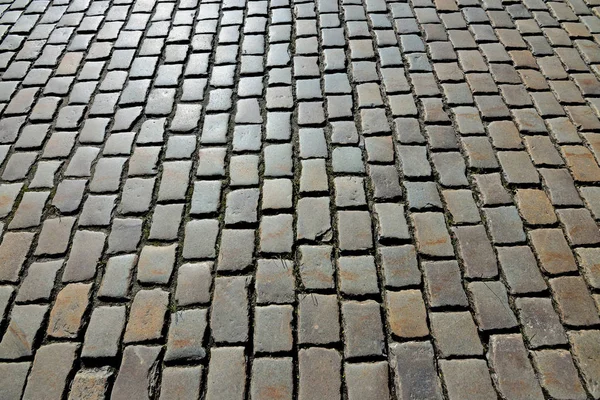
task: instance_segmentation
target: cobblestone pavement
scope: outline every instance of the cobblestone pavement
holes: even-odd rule
[[[381,0],[17,0],[0,2],[0,399],[205,399],[209,400],[264,399],[600,399],[600,119],[600,1],[411,0],[407,3]]]

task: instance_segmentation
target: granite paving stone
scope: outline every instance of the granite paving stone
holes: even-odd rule
[[[381,321],[380,308],[379,304],[371,300],[363,302],[348,301],[342,303],[342,315],[346,342],[345,347],[345,354],[346,358],[372,356],[381,355],[383,351],[383,331]]]
[[[412,290],[394,291],[386,291],[386,306],[391,332],[395,335],[401,338],[416,338],[428,336],[429,330],[426,319],[427,311],[421,293],[417,290]]]
[[[488,366],[484,360],[476,359],[440,360],[440,366],[450,399],[459,399],[464,398],[479,399],[483,400],[497,396],[492,383]]]
[[[110,396],[116,399],[126,399],[130,397],[136,397],[142,399],[149,399],[153,395],[156,388],[156,382],[151,379],[154,372],[157,366],[157,361],[161,349],[157,346],[133,345],[126,347],[123,352],[122,361]]]
[[[394,373],[398,388],[402,396],[410,396],[421,399],[443,399],[441,384],[434,365],[435,358],[433,346],[430,342],[405,342],[403,343],[392,343],[390,349],[392,361],[391,366]]]
[[[27,276],[23,281],[15,299],[16,302],[30,302],[38,300],[49,300],[51,296],[58,271],[62,267],[64,263],[63,259],[49,261],[32,263],[29,267]],[[6,304],[8,304],[8,299],[6,299]]]
[[[254,319],[256,324],[254,332],[254,349],[256,353],[273,353],[289,351],[293,348],[292,326],[293,314],[293,307],[290,305],[269,305],[256,308]]]
[[[375,362],[373,363],[349,363],[345,365],[345,373],[348,380],[348,398],[353,400],[358,399],[370,399],[389,398],[390,394],[388,384],[389,376],[388,367],[385,362]]]
[[[490,330],[511,328],[517,326],[517,320],[513,311],[509,306],[506,289],[502,283],[498,281],[476,281],[469,283],[467,287],[472,299],[474,314],[478,324],[478,328],[483,331]]]
[[[514,294],[536,293],[544,291],[547,286],[543,279],[532,251],[528,246],[516,246],[512,247],[501,247],[497,248],[498,260],[510,292]]]
[[[562,350],[540,350],[533,354],[534,363],[540,372],[541,376],[540,382],[543,388],[552,396],[556,398],[565,398],[582,399],[586,398],[586,393],[579,379],[572,357],[568,351]]]
[[[175,399],[181,396],[185,398],[193,398],[194,396],[198,396],[202,379],[203,366],[193,366],[191,367],[165,367],[163,371],[162,377],[160,397],[161,400]]]
[[[170,323],[167,339],[167,346],[164,358],[165,361],[183,360],[196,360],[204,358],[206,354],[205,350],[202,346],[207,324],[207,310],[203,309],[186,309],[188,310],[177,311],[171,314]]]
[[[528,345],[532,348],[536,348],[546,345],[553,345],[566,343],[567,339],[565,332],[560,323],[558,315],[553,309],[551,300],[548,298],[520,298],[515,302]]]
[[[341,293],[348,295],[360,295],[373,294],[378,292],[378,286],[375,262],[373,256],[347,256],[338,258],[338,262],[339,285]]]
[[[333,288],[334,284],[333,274],[334,270],[332,259],[332,246],[319,246],[303,245],[299,247],[300,260],[299,258],[299,271],[302,284],[309,289],[320,289]]]
[[[48,310],[48,306],[38,305],[30,304],[32,305],[18,305],[13,308],[10,318],[7,331],[0,342],[0,356],[6,360],[13,360],[33,355],[34,343]]]
[[[257,303],[262,304],[268,303],[272,304],[291,303],[294,299],[294,288],[295,284],[293,274],[293,264],[291,261],[282,259],[272,260],[259,259],[256,270],[255,282],[256,292],[256,299]]]
[[[569,333],[569,341],[572,346],[574,358],[581,371],[583,378],[583,382],[585,386],[592,395],[597,397],[600,393],[600,388],[598,379],[599,375],[598,365],[593,361],[598,353],[598,347],[597,342],[598,336],[596,331],[590,330],[592,331],[573,331]]]
[[[247,289],[248,281],[246,277],[222,277],[215,279],[215,284],[210,321],[212,329],[212,335],[217,342],[244,342],[248,340],[249,331],[248,324],[248,311],[247,306],[248,302],[247,293]]]
[[[522,337],[518,334],[509,334],[505,335],[492,335],[490,338],[490,347],[488,353],[488,360],[497,372],[496,381],[500,392],[504,395],[513,398],[524,396],[534,399],[543,399],[544,397],[540,384],[535,377],[535,373],[527,354]]]
[[[69,376],[76,360],[76,354],[80,345],[73,343],[52,343],[41,347],[36,353],[25,389],[23,394],[23,398],[32,399],[58,399],[62,398],[69,382]]]
[[[102,232],[87,230],[78,230],[74,235],[71,250],[62,275],[62,282],[78,282],[88,280],[94,277],[97,273],[97,265],[100,259],[104,246],[105,248],[106,235]]]
[[[207,386],[206,391],[208,399],[245,399],[246,370],[247,366],[243,347],[216,347],[211,352],[211,358],[208,367]]]
[[[446,226],[443,213],[415,213],[413,216],[413,223],[415,227],[415,234],[417,245],[419,252],[431,256],[454,256],[454,252]]]
[[[0,276],[3,281],[15,282],[17,281],[23,265],[25,263],[27,255],[33,239],[34,234],[27,232],[14,232],[12,233],[7,233],[0,244],[0,260],[2,260],[2,267],[0,270]]]
[[[483,347],[477,333],[477,328],[472,317],[468,311],[463,311],[459,312],[439,312],[430,314],[432,331],[437,346],[443,358],[455,356],[474,356],[483,354]]]
[[[94,309],[92,313],[85,337],[81,355],[82,357],[97,358],[104,358],[115,357],[118,352],[118,347],[122,334],[126,316],[126,311],[124,306],[108,307],[110,306],[103,306]]]
[[[250,386],[250,396],[257,399],[273,397],[288,398],[292,398],[293,392],[293,365],[291,357],[283,358],[259,358],[255,359],[252,368],[252,380]]]
[[[584,326],[597,324],[600,320],[596,307],[590,295],[589,290],[582,278],[578,276],[564,276],[550,280],[550,286],[553,292],[559,314],[564,324],[575,326]]]
[[[299,365],[298,398],[301,400],[314,400],[324,398],[336,399],[341,397],[341,356],[336,350],[316,347],[310,347],[308,348],[299,350],[298,359]]]
[[[430,308],[438,307],[461,306],[467,306],[467,298],[461,283],[460,270],[458,264],[454,261],[431,261],[427,262],[423,262],[422,266],[424,274],[426,291]]]

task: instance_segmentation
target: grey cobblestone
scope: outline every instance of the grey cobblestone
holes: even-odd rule
[[[475,202],[471,191],[464,189],[457,190],[444,190],[442,194],[446,203],[454,224],[462,224],[477,223],[481,221],[479,211]]]
[[[583,326],[597,324],[600,320],[597,310],[584,281],[581,277],[575,276],[556,277],[550,281],[550,286],[553,292],[555,300],[557,304],[557,310],[562,318],[563,323],[574,326]]]
[[[271,303],[291,303],[294,299],[294,287],[295,283],[293,277],[293,265],[290,261],[281,259],[277,260],[264,260],[260,259],[258,263],[256,271],[256,300],[258,304]]]
[[[48,306],[36,305],[19,305],[14,307],[11,316],[7,330],[0,343],[0,356],[4,359],[12,360],[33,355],[33,345],[48,310]]]
[[[333,288],[333,275],[334,271],[331,258],[332,247],[328,246],[309,246],[305,245],[299,247],[300,257],[300,263],[299,270],[302,283],[307,289],[322,289]]]
[[[212,349],[207,380],[207,399],[243,399],[245,395],[245,391],[246,359],[243,351],[243,347],[222,347]]]
[[[534,255],[528,246],[516,246],[514,247],[497,248],[499,262],[507,283],[510,292],[514,294],[520,294],[540,292],[544,291],[547,287],[539,270]]]
[[[467,306],[467,298],[461,284],[460,271],[457,263],[453,261],[439,261],[437,262],[426,262],[422,263],[425,280],[426,290],[430,307],[459,306]]]
[[[300,192],[322,192],[328,190],[328,186],[326,168],[325,160],[321,159],[314,159],[312,160],[306,160],[302,161],[302,169],[300,181]]]
[[[415,226],[415,235],[419,252],[432,256],[453,256],[454,253],[449,235],[446,228],[444,215],[440,213],[418,213],[413,215],[413,222]]]
[[[255,320],[256,324],[254,332],[254,346],[255,352],[275,353],[279,352],[290,351],[293,346],[292,328],[293,308],[289,305],[268,305],[270,306],[258,307],[255,310]]]
[[[508,335],[492,335],[490,338],[490,349],[488,353],[488,358],[491,364],[497,372],[496,381],[500,391],[503,395],[511,397],[525,395],[531,398],[542,399],[544,398],[541,388],[535,377],[533,368],[527,356],[527,352],[524,346],[521,336],[517,334],[512,334]]]
[[[203,366],[194,366],[192,367],[166,367],[163,371],[161,385],[160,399],[163,400],[176,399],[181,396],[188,398],[192,398],[199,395],[199,392],[202,381]]]
[[[173,240],[177,239],[179,227],[184,206],[181,204],[170,204],[166,205],[157,205],[153,215],[152,223],[149,236],[150,239],[169,240]],[[136,232],[132,234],[133,240],[141,235]],[[139,227],[141,232],[141,223]],[[136,247],[137,243],[133,246]]]
[[[416,398],[442,399],[442,391],[440,382],[435,370],[433,346],[428,342],[407,342],[405,343],[393,343],[390,347],[392,360],[391,365],[396,377],[395,384],[397,389],[402,396],[412,396]]]
[[[476,326],[470,313],[464,312],[443,312],[430,314],[432,330],[436,344],[444,358],[455,356],[474,356],[483,354],[483,347],[478,336]]]
[[[371,223],[368,212],[360,211],[338,211],[338,228],[340,232],[340,250],[362,250],[371,248],[373,244],[372,237]]]
[[[84,281],[93,278],[97,272],[96,267],[101,255],[106,239],[105,234],[101,232],[85,230],[80,230],[75,233],[69,258],[65,266],[62,277],[62,282],[75,282]]]
[[[598,396],[600,389],[598,382],[598,366],[594,363],[589,361],[594,359],[598,351],[595,343],[598,338],[598,336],[595,331],[573,331],[569,333],[569,340],[572,346],[574,357],[582,373],[584,382],[589,392],[591,392],[593,396]]]
[[[418,265],[416,253],[414,246],[410,245],[399,246],[379,247],[378,251],[381,262],[386,287],[395,288],[399,288],[414,285],[418,285],[421,281],[421,274]]]
[[[174,264],[177,245],[172,245],[168,246],[143,246],[137,265],[137,280],[142,283],[146,283],[167,284],[170,280]]]
[[[499,244],[512,244],[524,241],[526,237],[523,228],[523,222],[520,217],[516,208],[512,206],[505,206],[507,207],[489,208],[484,208],[483,210],[488,223],[488,225],[493,242]]]
[[[53,343],[41,347],[36,354],[22,398],[31,399],[62,399],[68,383],[68,379],[76,359],[76,355],[79,345],[72,343]]]
[[[299,350],[299,379],[298,398],[302,400],[308,400],[324,398],[336,399],[341,397],[341,379],[340,375],[341,365],[341,356],[334,350],[315,347],[310,348]]]
[[[73,383],[69,395],[69,399],[71,400],[87,398],[93,399],[97,399],[105,397],[108,391],[109,381],[114,374],[114,371],[108,367],[101,367],[103,368],[91,369],[82,369],[78,371],[73,380]]]
[[[374,205],[374,209],[378,223],[378,232],[379,242],[388,239],[393,240],[395,239],[400,240],[409,238],[408,226],[405,217],[404,207],[402,205],[389,203],[379,203]]]
[[[494,390],[486,362],[483,360],[473,359],[457,360],[441,360],[440,365],[448,393],[449,399],[458,399],[468,397],[474,399],[485,399],[497,396]]]
[[[567,237],[573,245],[594,244],[600,242],[600,232],[592,218],[591,213],[586,209],[565,209],[557,211],[559,218],[565,227]]]
[[[293,366],[291,358],[287,357],[285,358],[258,358],[254,360],[252,368],[252,379],[250,389],[250,395],[254,398],[258,399],[276,396],[283,398],[291,398],[293,394]]]
[[[338,259],[339,281],[340,290],[343,294],[350,295],[362,295],[378,293],[376,269],[373,257],[369,256],[357,256],[355,257],[341,257]]]
[[[582,385],[579,380],[572,358],[569,352],[562,350],[541,350],[533,354],[534,363],[542,376],[540,380],[541,386],[554,397],[558,398],[563,397],[570,397],[576,399],[584,399],[586,395]],[[555,380],[555,376],[560,378]]]
[[[30,362],[22,362],[18,363],[3,363],[0,367],[2,374],[0,380],[0,388],[5,396],[10,399],[16,399],[21,398],[24,388],[26,380],[31,364]]]
[[[51,296],[58,271],[62,266],[65,260],[61,260],[41,262],[34,263],[29,266],[28,273],[21,286],[15,299],[18,302],[30,302],[38,300],[49,300]]]
[[[311,294],[301,299],[298,314],[298,343],[322,344],[333,343],[339,341],[339,311],[336,297],[332,295]]]
[[[535,348],[545,345],[550,345],[566,343],[567,339],[564,330],[560,324],[558,316],[554,310],[550,299],[539,298],[522,298],[515,301],[520,319],[525,333],[525,337],[530,347]]]
[[[211,278],[212,262],[202,262],[204,263],[185,264],[180,267],[178,271],[177,285],[175,297],[178,304],[184,306],[196,304],[207,304],[210,300],[210,290],[212,285]]]
[[[353,400],[358,399],[367,399],[390,398],[388,383],[389,378],[388,367],[385,362],[377,362],[373,363],[345,364],[345,373],[348,380],[348,398]]]
[[[509,306],[507,293],[503,284],[498,281],[490,281],[488,282],[483,281],[479,282],[472,282],[468,284],[468,290],[472,298],[473,306],[475,313],[475,317],[478,323],[479,328],[483,331],[497,329],[510,328],[517,325],[517,321],[515,316]]]
[[[218,221],[214,220],[202,219],[204,220],[193,220],[187,223],[185,229],[185,239],[183,245],[183,257],[187,259],[200,258],[214,258],[216,255],[216,251],[215,247],[218,231]]]
[[[188,309],[190,310],[177,311],[171,315],[171,320],[167,340],[167,347],[164,357],[165,361],[182,360],[195,360],[204,358],[206,354],[205,350],[202,346],[207,324],[207,311],[203,309]]]
[[[121,255],[119,256],[112,257],[107,261],[105,272],[100,286],[98,290],[98,295],[102,297],[115,298],[126,298],[129,292],[129,286],[133,267],[137,260],[136,255]]]
[[[383,332],[380,314],[380,305],[373,301],[369,300],[364,302],[357,302],[353,301],[343,302],[341,307],[346,344],[345,345],[345,358],[383,355]]]
[[[216,279],[210,322],[212,329],[212,335],[217,342],[244,342],[248,340],[248,314],[247,305],[248,301],[247,296],[247,278],[243,277],[222,277]]]
[[[297,208],[298,218],[296,227],[297,231],[296,236],[298,240],[308,240],[312,241],[319,240],[328,241],[331,234],[331,219],[329,209],[330,202],[329,198],[303,198],[298,201]]]
[[[291,251],[293,243],[293,230],[292,228],[293,218],[291,214],[281,214],[273,216],[263,216],[260,227],[260,248],[263,253],[286,253]]]
[[[151,380],[152,375],[156,367],[156,363],[160,350],[159,346],[144,346],[139,345],[126,347],[123,353],[123,360],[113,386],[111,397],[117,399],[125,399],[133,396],[142,399],[148,399],[153,395],[155,388],[155,382]]]
[[[24,232],[20,233],[7,233],[0,244],[0,260],[2,260],[2,266],[0,270],[0,276],[2,281],[16,282],[21,271],[22,266],[26,260],[26,257],[32,242],[34,234]]]
[[[101,358],[116,357],[120,340],[125,322],[126,312],[125,307],[121,306],[113,307],[104,306],[94,309],[88,326],[86,332],[83,348],[81,353],[82,357]]]

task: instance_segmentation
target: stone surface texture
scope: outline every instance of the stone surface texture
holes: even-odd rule
[[[85,399],[330,400],[600,399],[600,0],[0,0],[0,399],[81,400]]]

